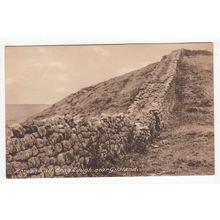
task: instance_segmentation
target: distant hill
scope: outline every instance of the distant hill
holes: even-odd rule
[[[49,107],[51,105],[43,104],[7,104],[6,107],[6,122],[8,125],[12,125],[12,124],[21,122],[26,120],[28,116],[29,117],[32,116],[35,114],[40,112],[45,109]]]

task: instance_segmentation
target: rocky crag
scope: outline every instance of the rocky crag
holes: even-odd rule
[[[128,163],[127,159],[128,155],[148,155],[154,142],[166,128],[170,126],[170,121],[175,110],[184,108],[186,112],[197,112],[201,106],[213,107],[213,101],[212,90],[202,91],[203,87],[194,91],[193,84],[199,73],[193,74],[193,81],[186,76],[184,69],[184,61],[198,59],[202,61],[203,58],[212,57],[211,53],[207,51],[190,51],[182,49],[163,57],[160,62],[152,64],[139,70],[128,73],[97,85],[82,89],[78,92],[72,94],[45,110],[21,123],[19,126],[11,127],[7,129],[6,164],[8,178],[65,177],[96,176],[106,176],[129,175],[130,171],[122,173],[115,171],[123,168],[126,163],[127,170],[135,168],[135,175],[139,175],[144,172],[138,172],[140,168],[138,164]],[[210,67],[207,71],[212,74]],[[210,80],[205,82],[210,85]],[[115,172],[109,172],[109,170],[113,171],[114,166]],[[206,77],[211,77],[208,73]],[[208,120],[212,120],[212,115]]]

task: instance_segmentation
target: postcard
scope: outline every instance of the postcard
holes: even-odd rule
[[[6,118],[6,176],[11,179],[18,178],[58,178],[91,177],[140,176],[176,176],[215,175],[214,156],[213,61],[213,42],[200,43],[196,43],[112,44],[68,45],[55,45],[5,46]]]

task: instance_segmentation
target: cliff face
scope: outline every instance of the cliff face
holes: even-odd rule
[[[133,155],[137,153],[143,155],[148,154],[153,143],[164,129],[170,126],[170,121],[174,111],[195,112],[202,108],[213,105],[212,86],[210,86],[212,78],[211,54],[206,51],[197,51],[177,50],[162,58],[159,62],[91,87],[85,88],[76,93],[70,95],[46,110],[30,118],[19,126],[7,129],[7,177],[12,178],[41,177],[63,177],[86,176],[111,176],[107,170],[114,166],[121,166],[128,155]],[[211,124],[213,116],[209,114],[208,120]],[[81,170],[87,169],[87,173],[77,172]],[[94,171],[101,168],[106,168],[100,172]],[[195,81],[199,79],[199,86]],[[117,172],[111,175],[118,175]],[[136,175],[141,174],[137,171]]]

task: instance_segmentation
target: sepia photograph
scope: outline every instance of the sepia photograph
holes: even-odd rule
[[[214,120],[213,74],[213,42],[193,42],[191,43],[156,43],[56,45],[5,46],[5,65],[6,159],[6,177],[11,179],[24,178],[58,178],[93,177],[176,176],[215,175]]]

